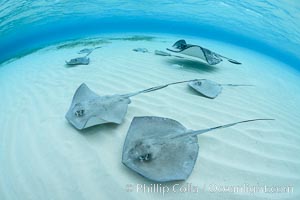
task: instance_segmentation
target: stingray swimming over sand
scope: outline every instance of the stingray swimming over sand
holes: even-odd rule
[[[65,61],[67,65],[88,65],[90,61],[90,60],[91,59],[86,56],[82,57],[80,57],[74,58],[68,61]]]
[[[244,86],[252,86],[254,85],[246,84],[220,84],[210,80],[206,79],[197,79],[199,80],[191,81],[188,84],[188,85],[203,96],[207,98],[213,99],[217,97],[222,91],[223,87],[221,86],[229,86],[233,87]]]
[[[199,147],[197,135],[219,129],[231,127],[243,123],[264,120],[274,120],[272,119],[254,119],[237,122],[195,131],[186,129],[183,125],[173,119],[158,117],[135,117],[132,121],[130,126],[123,146],[122,163],[129,168],[147,179],[158,182],[176,181],[181,180],[186,180],[192,172],[198,156]]]
[[[148,53],[149,52],[147,48],[134,48],[133,51],[138,52],[144,53]]]
[[[197,79],[192,80],[181,81],[170,83],[164,85],[153,87],[135,92],[131,93],[110,95],[101,96],[97,94],[90,90],[86,84],[81,84],[75,93],[70,107],[65,117],[74,127],[80,130],[99,124],[110,123],[120,124],[125,116],[127,111],[128,106],[131,102],[130,98],[137,95],[154,91],[164,88],[171,85],[183,83],[193,81]]]
[[[187,44],[185,40],[180,40],[176,42],[175,42],[172,48],[167,48],[167,50],[185,57],[187,59],[189,59],[204,62],[210,65],[215,65],[221,62],[225,59],[230,62],[234,64],[241,64],[241,63],[235,60],[231,59],[200,46],[199,45]]]
[[[81,49],[78,53],[78,54],[82,54],[86,53],[88,56],[90,54],[95,50],[103,47],[99,46],[97,47],[91,48],[87,48]]]
[[[146,48],[135,48],[132,50],[136,52],[147,53],[151,53],[155,55],[167,57],[170,56],[170,57],[183,58],[184,60],[184,57],[177,55],[173,55],[167,52],[160,50],[155,50],[154,52],[150,51]]]
[[[65,61],[67,65],[88,65],[90,62],[90,58],[87,57],[95,50],[101,48],[100,45],[99,47],[91,48],[86,48],[79,51],[78,54],[82,54],[86,53],[86,55],[82,57],[80,57],[74,58],[68,61]]]

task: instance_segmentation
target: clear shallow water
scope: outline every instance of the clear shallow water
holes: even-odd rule
[[[0,4],[0,62],[33,49],[38,48],[54,42],[105,32],[155,32],[178,33],[203,37],[224,41],[256,50],[297,67],[300,59],[300,26],[296,24],[300,19],[300,6],[298,2],[294,1],[264,0],[245,2],[211,0],[207,1],[145,1],[137,3],[136,1],[74,1],[55,0],[25,1],[14,1],[2,0]]]
[[[300,152],[299,123],[300,96],[298,63],[299,27],[295,25],[298,20],[298,5],[292,2],[268,1],[257,1],[251,4],[228,1],[172,1],[166,2],[148,1],[138,4],[132,1],[89,2],[73,1],[1,1],[0,62],[18,56],[10,62],[5,62],[0,69],[0,89],[1,93],[0,116],[0,199],[75,199],[117,199],[121,196],[125,199],[250,199],[299,199],[300,162],[297,158]],[[234,121],[259,117],[276,118],[276,123],[266,122],[232,128],[199,137],[200,150],[198,159],[192,174],[186,182],[204,189],[210,184],[225,185],[267,185],[290,186],[294,188],[293,193],[238,193],[211,193],[208,188],[197,193],[177,193],[171,192],[164,196],[160,193],[126,192],[126,184],[144,184],[149,185],[153,183],[134,173],[121,164],[122,147],[128,128],[133,116],[152,115],[173,118],[192,129],[205,128]],[[213,101],[198,96],[185,85],[181,85],[134,98],[122,125],[103,125],[79,132],[67,122],[64,117],[76,88],[84,81],[99,94],[112,94],[134,91],[151,86],[179,80],[207,78],[222,83],[246,83],[256,85],[252,89],[225,88],[219,97]],[[242,62],[242,66],[238,67],[224,61],[216,67],[204,66],[198,63],[133,52],[132,48],[145,47],[152,52],[156,49],[163,50],[179,38],[186,38],[189,42],[203,45]],[[81,43],[83,39],[57,44],[58,41],[99,35],[99,40],[110,41],[101,44],[103,47],[91,55],[91,65],[71,68],[65,67],[65,61],[79,55],[76,52],[83,48],[92,46]],[[153,32],[164,32],[170,35],[158,34],[151,40],[143,40],[131,41],[124,38],[133,36],[118,34],[128,32],[142,33],[143,37]],[[50,44],[54,45],[23,57],[25,53]],[[163,185],[172,187],[171,182]],[[107,34],[103,39],[102,33]],[[266,57],[260,53],[273,57]],[[238,46],[249,48],[253,51]]]
[[[83,39],[54,45],[12,61],[0,68],[0,89],[1,93],[0,116],[1,127],[0,138],[0,199],[11,200],[70,199],[75,200],[96,199],[138,199],[228,199],[258,200],[273,199],[299,199],[300,163],[298,159],[300,139],[298,132],[300,126],[298,122],[300,102],[299,78],[299,72],[282,63],[246,49],[202,38],[194,38],[186,36],[157,35],[151,40],[128,40],[129,36],[109,34],[105,37],[101,36],[95,40],[107,42],[101,44],[102,48],[90,55],[91,62],[88,66],[66,67],[64,61],[75,57],[80,49],[87,47],[82,42],[91,42]],[[130,124],[134,116],[159,116],[175,119],[190,129],[196,130],[236,121],[260,117],[275,118],[275,121],[246,124],[198,136],[200,149],[196,164],[190,177],[184,182],[176,182],[176,184],[190,184],[200,188],[199,192],[180,193],[171,191],[163,196],[160,192],[144,192],[138,191],[128,192],[125,187],[129,184],[144,184],[149,187],[154,183],[131,171],[121,163],[122,147]],[[121,125],[107,124],[93,127],[80,132],[68,123],[64,117],[69,107],[75,90],[83,81],[99,95],[112,94],[122,94],[178,80],[189,80],[196,78],[205,78],[222,83],[237,83],[252,84],[256,87],[240,88],[224,87],[222,93],[214,100],[204,98],[198,95],[185,84],[177,85],[154,92],[133,97],[124,121]],[[225,61],[214,67],[176,58],[158,56],[153,54],[154,49],[162,50],[172,45],[175,40],[182,37],[193,43],[201,43],[242,62],[240,67]],[[275,193],[255,192],[225,193],[211,192],[208,187],[211,183],[221,186],[251,185],[293,187],[295,192]],[[131,50],[137,47],[145,47],[152,53],[139,53]],[[165,183],[161,185],[171,187],[175,183]]]

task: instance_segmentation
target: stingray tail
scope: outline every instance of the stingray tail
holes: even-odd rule
[[[274,120],[276,119],[261,118],[259,119],[254,119],[241,121],[233,123],[223,125],[214,127],[207,129],[195,131],[192,132],[191,135],[198,135],[206,132],[213,131],[213,130],[226,128],[234,126],[238,124],[250,122],[257,121],[273,120]]]
[[[93,49],[93,50],[85,55],[85,57],[89,56],[94,50],[101,48],[101,46],[99,46],[94,48]]]
[[[189,136],[194,136],[205,133],[211,131],[215,130],[220,129],[226,128],[234,126],[238,124],[250,122],[257,121],[274,120],[276,119],[261,118],[259,119],[254,119],[241,121],[233,123],[223,125],[201,130],[193,131],[179,135],[178,135],[171,139],[173,139],[178,138],[184,136],[191,135]]]
[[[239,65],[243,63],[237,61],[233,59],[231,59],[227,57],[223,56],[219,54],[217,54],[218,56],[225,59],[230,62],[234,64],[238,64]]]
[[[204,80],[202,79],[191,79],[193,80],[188,80],[175,82],[169,83],[167,84],[154,87],[153,87],[136,92],[127,94],[126,94],[123,96],[130,97],[143,93],[146,93],[162,89],[171,85],[173,85],[187,82],[199,80]]]
[[[232,87],[241,86],[255,86],[251,84],[219,84],[222,86],[234,86]]]
[[[83,57],[87,57],[93,52],[88,52],[90,53],[88,53]]]
[[[239,64],[237,65],[243,64],[235,60],[231,59],[228,58],[227,60],[232,63],[235,64]]]

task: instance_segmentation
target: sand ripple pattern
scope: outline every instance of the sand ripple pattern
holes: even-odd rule
[[[156,49],[162,49],[177,38],[169,38],[166,43],[138,41],[134,42],[117,41],[91,54],[91,65],[68,68],[64,66],[64,60],[72,57],[81,48],[55,50],[53,46],[10,63],[0,69],[0,89],[1,93],[0,116],[0,199],[11,200],[90,199],[164,199],[299,199],[300,195],[298,190],[300,179],[300,162],[298,158],[300,153],[299,116],[300,101],[299,72],[294,71],[283,64],[246,50],[202,39],[198,41],[210,45],[245,63],[241,68],[224,62],[216,69],[189,62],[184,62],[164,57],[133,52],[132,48],[145,47],[152,51]],[[131,171],[121,164],[122,147],[128,128],[133,117],[151,115],[173,118],[192,129],[200,129],[240,120],[260,117],[275,118],[276,122],[261,122],[241,125],[199,136],[200,153],[193,172],[186,182],[198,187],[198,192],[171,192],[165,193],[136,191],[135,184],[153,184]],[[100,94],[126,93],[174,81],[185,80],[195,78],[207,78],[223,83],[249,83],[257,86],[247,88],[225,87],[221,95],[214,100],[200,97],[185,84],[174,86],[158,91],[133,97],[123,124],[98,126],[79,132],[67,123],[64,117],[76,88],[83,82]],[[225,186],[238,185],[267,186],[292,186],[295,190],[291,193],[249,193],[213,192],[209,190],[210,185]],[[161,184],[171,188],[174,183]],[[129,192],[127,186],[131,184],[134,189]],[[173,66],[178,62],[182,67]]]

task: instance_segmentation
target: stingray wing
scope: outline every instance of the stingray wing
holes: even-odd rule
[[[185,127],[176,121],[171,119],[158,117],[135,117],[132,122],[128,131],[123,148],[122,162],[129,168],[141,175],[153,181],[162,182],[180,180],[186,180],[192,171],[196,161],[199,149],[197,137],[183,137],[179,140],[166,140],[167,142],[161,145],[161,149],[157,155],[156,158],[148,162],[142,162],[139,160],[132,158],[130,151],[141,139],[148,138],[153,138],[159,142],[160,142],[162,137],[170,135],[174,136],[179,135],[187,131]]]
[[[202,50],[205,56],[205,58],[208,64],[213,65],[215,65],[221,62],[222,60],[217,54],[213,52],[208,49],[200,47]]]
[[[94,92],[90,89],[89,88],[85,83],[82,83],[77,89],[75,92],[74,96],[73,97],[71,106],[75,105],[76,104],[87,100],[88,99],[92,99],[100,97],[99,95]]]
[[[198,92],[202,95],[208,98],[214,99],[215,98],[221,93],[222,89],[221,85],[217,83],[210,80],[204,79],[206,80],[198,80],[189,82],[188,85]]]

